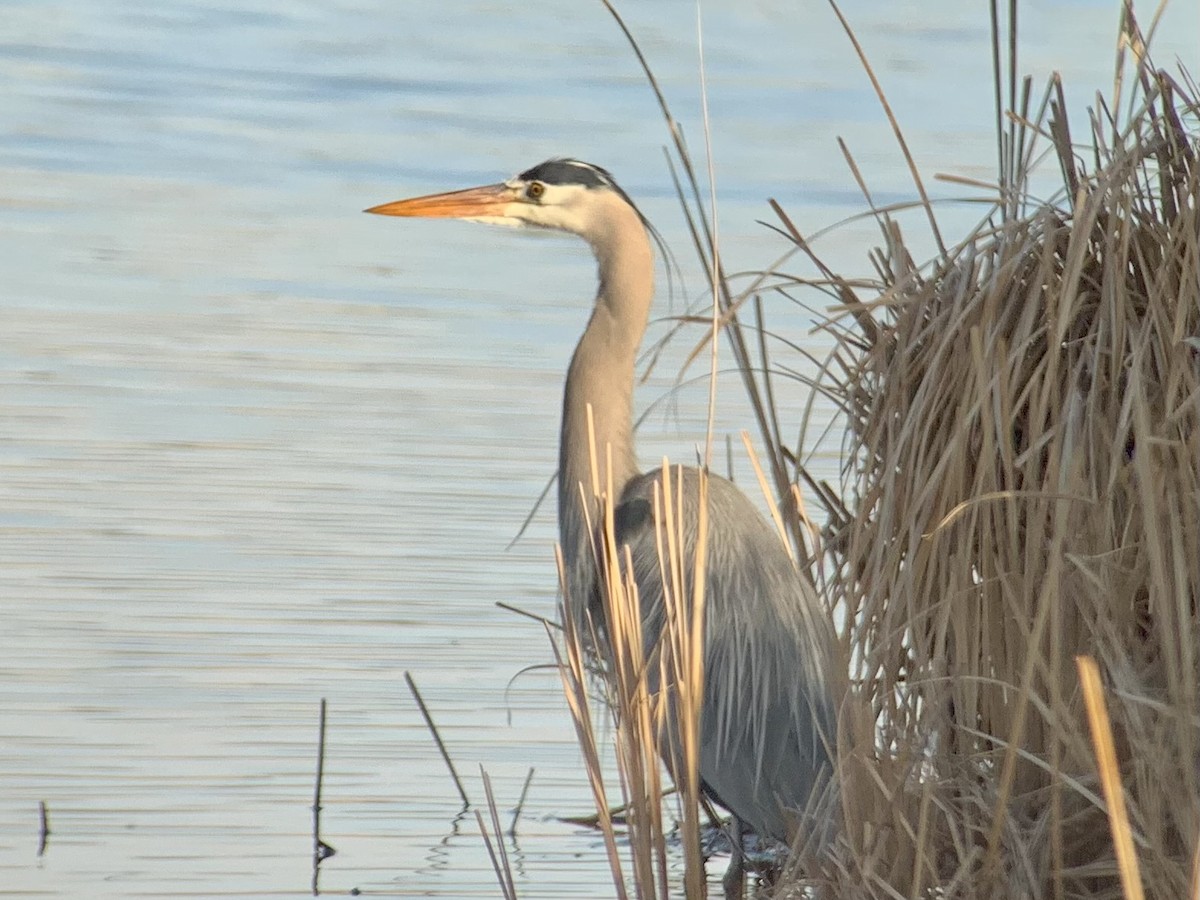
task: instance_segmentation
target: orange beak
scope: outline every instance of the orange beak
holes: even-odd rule
[[[463,218],[490,217],[500,217],[504,215],[504,209],[515,199],[513,190],[505,184],[501,183],[451,192],[424,196],[392,202],[366,209],[367,213],[392,216],[411,217]]]

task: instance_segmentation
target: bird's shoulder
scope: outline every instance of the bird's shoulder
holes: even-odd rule
[[[732,530],[778,542],[773,532],[761,513],[734,483],[718,475],[707,473],[707,487],[710,534],[719,535]],[[615,533],[619,543],[633,543],[640,536],[653,533],[657,509],[662,503],[664,475],[662,468],[656,468],[636,476],[627,483],[614,510]],[[670,488],[675,504],[682,508],[685,529],[693,528],[699,507],[700,469],[687,466],[671,466],[669,472]]]
[[[815,685],[824,677],[821,672],[833,649],[833,633],[809,574],[797,568],[774,526],[735,484],[711,473],[707,479],[707,529],[698,528],[700,470],[673,466],[670,473],[672,493],[678,490],[674,508],[683,510],[674,539],[686,566],[693,559],[702,534],[706,532],[707,621],[714,632],[736,639],[733,645],[719,640],[709,646],[715,652],[731,646],[781,647],[784,655],[794,654]],[[629,481],[614,512],[616,544],[628,548],[643,601],[652,605],[663,593],[659,555],[667,530],[657,520],[662,505],[660,484],[664,478],[661,470],[651,470]],[[781,679],[794,676],[780,671]]]

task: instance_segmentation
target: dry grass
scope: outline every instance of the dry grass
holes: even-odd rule
[[[844,278],[828,279],[854,323],[832,361],[826,389],[842,403],[851,437],[843,499],[835,514],[833,599],[847,611],[857,700],[843,719],[847,844],[840,859],[839,896],[920,896],[931,891],[978,897],[1116,897],[1124,895],[1074,658],[1094,656],[1106,682],[1132,846],[1148,896],[1188,896],[1200,823],[1200,197],[1196,91],[1138,58],[1125,117],[1097,108],[1086,145],[1073,145],[1056,83],[1038,115],[1029,116],[1029,90],[1004,139],[996,213],[981,229],[922,270],[912,265],[894,220],[879,216],[888,247],[877,254],[878,284],[871,294]],[[1026,194],[1033,158],[1046,146],[1064,176],[1061,202],[1036,204]]]
[[[842,407],[849,439],[841,491],[813,483],[795,463],[803,454],[784,445],[771,387],[758,287],[738,293],[726,283],[699,203],[693,205],[696,247],[716,283],[734,353],[757,416],[771,482],[783,502],[784,527],[806,565],[824,558],[829,603],[846,611],[843,639],[854,683],[841,715],[839,764],[846,828],[835,853],[818,864],[838,897],[1136,897],[1133,878],[1150,897],[1200,897],[1200,446],[1200,109],[1196,87],[1151,67],[1131,12],[1124,23],[1128,93],[1094,109],[1083,144],[1074,142],[1056,82],[1035,110],[1029,85],[1000,69],[1003,44],[997,34],[999,177],[993,214],[982,227],[923,267],[914,266],[893,216],[876,211],[884,239],[871,284],[825,270],[819,287],[840,301],[826,326],[842,337],[820,387]],[[663,733],[686,734],[688,723],[665,729],[666,707],[645,692],[646,671],[676,653],[644,659],[633,585],[611,576],[607,603],[618,651],[613,705],[637,892],[666,896],[666,858],[655,743]],[[565,682],[602,810],[607,810],[581,647],[586,636],[566,634]],[[798,482],[814,490],[830,521],[825,548],[814,552],[796,500]],[[1028,183],[1039,157],[1063,174],[1059,200],[1036,202]],[[1104,684],[1082,689],[1075,657],[1093,659]],[[789,218],[777,207],[785,236],[818,263]],[[737,320],[748,307],[759,309],[758,332]],[[615,838],[609,837],[615,879],[625,884]],[[699,196],[695,175],[684,157],[684,182]],[[600,547],[616,573],[620,548]],[[698,601],[682,590],[681,616]],[[697,826],[685,811],[685,834]]]
[[[593,494],[604,519],[593,528],[604,620],[603,635],[578,633],[579,624],[590,620],[570,607],[588,600],[568,593],[560,556],[560,580],[564,588],[562,645],[555,644],[563,686],[590,782],[617,896],[669,898],[678,879],[668,858],[667,837],[674,824],[664,817],[664,790],[660,760],[673,760],[674,794],[684,858],[683,887],[688,897],[703,897],[705,873],[700,844],[699,724],[704,682],[704,595],[707,518],[706,479],[700,481],[698,536],[694,556],[687,557],[683,548],[683,486],[672,468],[664,460],[661,486],[655,488],[654,517],[663,594],[664,622],[661,638],[653,645],[644,640],[641,603],[628,546],[618,546],[615,536],[613,485],[593,483]],[[622,855],[594,723],[606,713],[612,717],[627,853]],[[593,678],[590,670],[598,655],[603,661],[603,677]]]

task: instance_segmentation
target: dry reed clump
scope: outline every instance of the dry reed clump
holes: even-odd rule
[[[881,296],[865,303],[861,287],[831,279],[859,328],[841,343],[827,388],[844,407],[849,428],[845,498],[835,546],[834,600],[846,609],[859,708],[846,707],[841,775],[847,826],[835,894],[873,896],[1098,897],[1122,895],[1074,657],[1094,656],[1103,674],[1141,877],[1150,896],[1188,897],[1200,827],[1200,181],[1197,92],[1142,64],[1124,123],[1097,109],[1087,148],[1074,147],[1055,85],[1036,122],[1022,121],[1009,132],[1010,165],[994,218],[923,274],[909,263],[895,224],[881,216],[890,248],[879,256]],[[1032,205],[1025,193],[1038,137],[1046,138],[1065,178],[1062,202]]]

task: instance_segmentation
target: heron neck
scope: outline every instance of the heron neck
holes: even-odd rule
[[[611,482],[614,503],[619,501],[623,488],[638,472],[633,438],[632,399],[636,356],[647,325],[653,293],[653,256],[644,226],[632,210],[627,211],[632,222],[619,223],[604,239],[593,242],[599,268],[599,289],[590,320],[572,358],[565,385],[559,467],[559,516],[560,536],[569,578],[573,580],[589,570],[592,557],[587,522],[597,523],[598,506],[589,510],[583,497],[593,498],[593,445],[600,493],[605,495]],[[588,407],[592,410],[594,445],[589,435]]]

